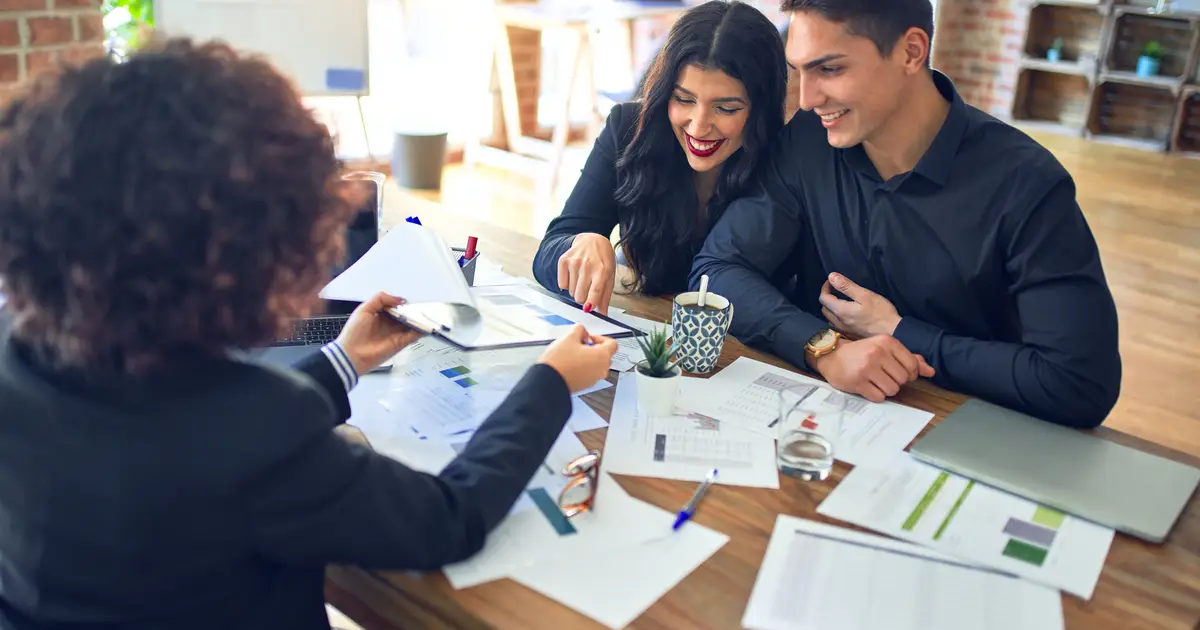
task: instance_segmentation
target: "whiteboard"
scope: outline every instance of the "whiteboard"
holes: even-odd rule
[[[367,95],[369,82],[368,0],[154,0],[155,29],[161,36],[178,37],[187,36],[197,40],[221,39],[239,51],[264,54],[275,67],[294,81],[303,96]]]

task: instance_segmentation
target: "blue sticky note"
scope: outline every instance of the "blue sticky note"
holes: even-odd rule
[[[361,91],[365,89],[366,85],[365,72],[359,69],[347,68],[329,68],[326,72],[326,88],[331,90],[344,91]]]

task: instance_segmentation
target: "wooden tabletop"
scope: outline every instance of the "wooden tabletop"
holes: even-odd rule
[[[633,628],[738,628],[779,513],[847,526],[817,514],[816,508],[850,468],[839,462],[828,481],[805,483],[783,475],[779,490],[714,485],[695,521],[730,536],[729,542],[634,622]],[[591,619],[510,579],[455,591],[441,572],[421,575],[369,571],[348,567],[329,567],[326,594],[329,601],[369,630],[377,628],[498,628],[520,630],[602,627]],[[1063,606],[1067,629],[1126,630],[1141,628],[1192,630],[1200,628],[1200,495],[1193,496],[1166,542],[1157,546],[1117,533],[1091,601],[1063,594]],[[538,241],[506,229],[448,213],[435,204],[404,193],[389,185],[385,201],[385,222],[415,214],[455,246],[471,234],[479,237],[480,252],[513,275],[532,277],[531,264]],[[613,475],[631,496],[673,512],[687,501],[696,484],[660,479]],[[894,401],[934,413],[936,424],[966,399],[921,381],[905,388]],[[669,300],[618,296],[612,302],[632,314],[660,321],[670,320]],[[1100,436],[1192,465],[1200,465],[1199,459],[1104,428],[1097,430]],[[776,357],[751,350],[731,338],[725,343],[719,369],[743,355],[794,370]],[[602,417],[609,417],[614,387],[584,398]],[[605,428],[579,434],[588,448],[603,448]]]

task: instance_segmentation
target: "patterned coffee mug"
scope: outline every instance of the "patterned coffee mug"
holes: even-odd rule
[[[689,373],[700,374],[709,372],[714,369],[719,358],[733,317],[733,306],[729,300],[711,292],[706,293],[704,307],[698,306],[699,292],[686,292],[678,295],[673,302],[672,329],[674,343],[679,349],[678,358],[680,367]]]

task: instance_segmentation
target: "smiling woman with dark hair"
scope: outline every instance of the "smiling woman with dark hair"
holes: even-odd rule
[[[676,22],[644,80],[639,100],[614,106],[562,214],[550,224],[534,263],[534,274],[541,285],[606,313],[614,288],[658,295],[685,291],[692,261],[709,230],[731,200],[745,191],[768,146],[783,127],[787,74],[783,42],[775,25],[761,11],[744,3],[715,0],[690,9]],[[622,229],[617,253],[609,238],[617,225]]]

